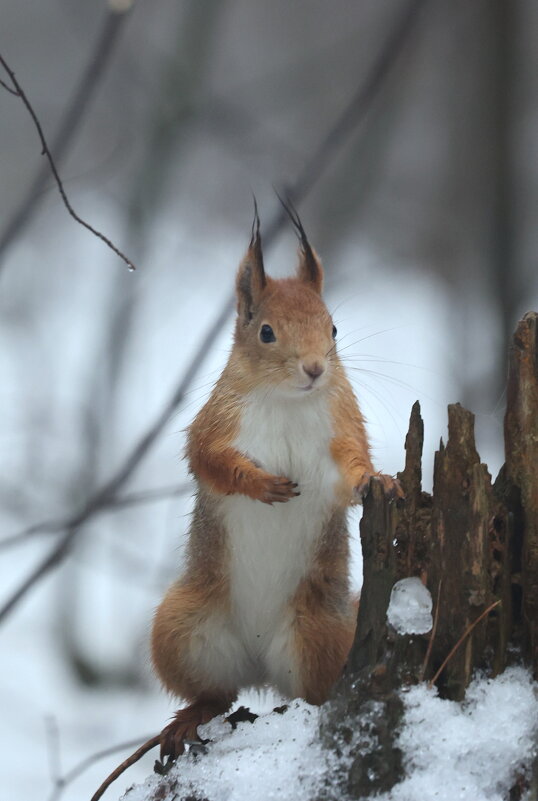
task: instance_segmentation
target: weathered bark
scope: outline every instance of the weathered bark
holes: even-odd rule
[[[509,494],[511,511],[514,517],[515,534],[514,539],[521,544],[521,578],[523,629],[523,646],[533,668],[534,674],[538,678],[538,314],[528,312],[518,325],[510,352],[505,425],[506,476],[511,488]]]
[[[489,565],[493,598],[500,601],[500,605],[496,611],[488,620],[488,643],[485,650],[491,657],[492,675],[497,675],[505,669],[509,655],[508,647],[510,643],[515,647],[520,641],[517,619],[521,605],[520,589],[514,583],[515,569],[514,560],[520,558],[520,548],[515,547],[513,521],[513,516],[508,510],[506,504],[498,494],[499,478],[495,481],[493,505],[490,521],[490,560]],[[515,591],[519,597],[514,604]]]
[[[492,590],[489,563],[489,526],[492,495],[490,477],[485,466],[480,463],[474,440],[474,416],[459,405],[449,405],[449,437],[445,448],[442,443],[435,456],[430,564],[428,575],[428,587],[435,598],[439,592],[439,620],[431,655],[431,665],[434,670],[439,667],[452,647],[467,628],[491,602]],[[445,696],[458,700],[462,699],[474,668],[483,665],[486,640],[487,619],[479,624],[450,661],[442,673],[439,686]]]
[[[364,580],[357,631],[346,672],[336,687],[332,701],[324,711],[321,734],[326,746],[342,756],[342,768],[322,794],[323,799],[335,799],[343,796],[358,797],[369,795],[373,791],[389,790],[402,776],[401,754],[394,746],[393,738],[403,711],[403,705],[396,692],[395,667],[399,660],[395,659],[397,638],[389,631],[386,616],[391,591],[397,575],[396,551],[393,545],[397,521],[396,506],[387,500],[380,482],[374,479],[364,500],[365,514],[361,523],[361,540],[364,557]]]
[[[405,502],[399,504],[399,514],[396,535],[396,544],[398,560],[398,579],[414,575],[419,576],[424,580],[427,576],[431,545],[431,515],[432,499],[431,495],[422,491],[422,455],[424,435],[424,425],[420,413],[420,405],[418,401],[412,406],[409,428],[405,442],[406,457],[404,470],[397,475],[405,494]]]

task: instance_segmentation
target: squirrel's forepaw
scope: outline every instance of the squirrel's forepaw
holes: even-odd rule
[[[257,480],[254,498],[272,506],[273,503],[284,503],[291,499],[300,495],[300,493],[297,489],[298,485],[285,477],[270,475],[269,474],[265,477]]]
[[[354,487],[353,493],[358,503],[362,503],[370,485],[371,479],[380,481],[387,497],[392,500],[406,497],[399,481],[392,476],[378,472],[379,473],[365,473],[358,485]]]

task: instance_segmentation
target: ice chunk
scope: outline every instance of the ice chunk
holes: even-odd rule
[[[387,612],[387,619],[390,625],[400,634],[423,634],[429,632],[433,626],[432,615],[432,599],[429,591],[422,583],[418,577],[409,577],[396,582],[392,589],[389,606]]]

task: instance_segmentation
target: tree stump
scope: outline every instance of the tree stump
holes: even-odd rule
[[[510,353],[505,430],[506,461],[493,487],[486,465],[481,464],[474,441],[474,416],[458,404],[448,406],[448,439],[435,454],[433,494],[421,491],[423,428],[418,402],[413,406],[406,442],[406,464],[399,476],[406,498],[390,502],[374,479],[365,500],[361,529],[364,577],[355,639],[343,678],[335,687],[333,697],[324,711],[320,732],[327,747],[349,751],[336,783],[322,797],[328,799],[369,797],[391,788],[402,776],[401,758],[394,737],[403,710],[399,691],[404,685],[435,676],[441,696],[461,701],[475,668],[487,669],[492,676],[502,671],[517,650],[538,677],[538,314],[528,312],[517,327]],[[392,587],[400,578],[418,576],[432,593],[436,623],[430,636],[400,636],[388,625],[386,615]],[[477,619],[496,601],[501,602],[475,626]],[[367,733],[371,750],[364,748]]]

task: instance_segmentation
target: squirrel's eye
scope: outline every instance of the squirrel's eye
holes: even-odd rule
[[[264,324],[260,330],[260,340],[264,343],[268,343],[276,341],[276,338],[272,329],[270,325]]]
[[[333,325],[332,330],[332,335],[333,339],[336,339],[337,333],[337,329],[335,325]]]

